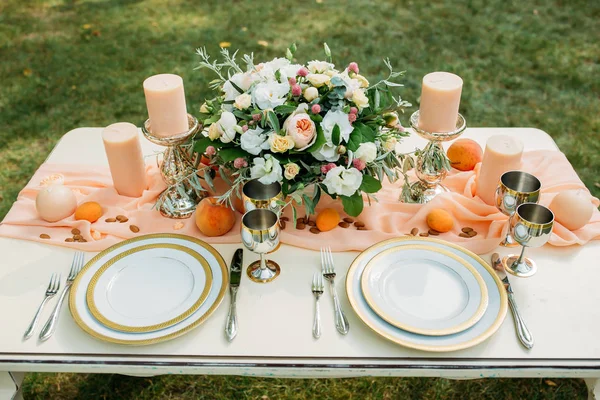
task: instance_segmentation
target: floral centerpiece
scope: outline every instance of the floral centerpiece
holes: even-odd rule
[[[394,182],[398,177],[398,167],[403,167],[404,155],[396,153],[396,143],[407,134],[400,123],[398,113],[410,104],[393,95],[392,89],[403,85],[392,81],[404,73],[394,71],[388,59],[384,60],[389,72],[388,77],[372,85],[362,74],[354,61],[341,71],[332,62],[331,51],[325,43],[326,61],[310,61],[306,65],[294,63],[295,44],[287,49],[286,57],[255,64],[252,55],[244,55],[241,67],[236,60],[237,51],[231,55],[227,49],[221,49],[222,62],[212,61],[204,48],[197,51],[201,59],[199,68],[211,69],[218,77],[209,84],[218,92],[216,97],[205,101],[199,112],[205,130],[194,140],[194,151],[200,153],[209,167],[205,177],[210,185],[215,168],[231,187],[219,200],[232,205],[232,195],[240,195],[241,186],[249,179],[258,179],[265,184],[281,182],[283,194],[295,205],[303,205],[311,215],[323,192],[334,198],[341,198],[345,212],[354,217],[363,211],[364,195],[369,203],[381,188],[384,177]]]

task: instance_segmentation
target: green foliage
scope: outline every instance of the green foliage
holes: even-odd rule
[[[373,142],[375,139],[375,132],[372,128],[368,126],[363,123],[356,122],[354,125],[354,129],[350,135],[349,141],[347,146],[348,150],[356,151],[361,144],[367,142]]]
[[[369,193],[375,193],[381,190],[382,186],[381,182],[373,177],[369,175],[364,175],[363,178],[361,185],[359,189],[364,192]]]
[[[364,202],[361,193],[356,193],[351,196],[340,196],[345,212],[349,215],[355,217],[359,215],[362,211],[364,207]]]

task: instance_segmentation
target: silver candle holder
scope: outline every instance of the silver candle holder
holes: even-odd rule
[[[419,180],[410,185],[410,198],[401,197],[401,201],[409,203],[427,203],[441,193],[450,191],[444,186],[441,183],[449,171],[450,165],[441,143],[453,140],[459,137],[466,130],[466,119],[460,114],[458,114],[455,130],[447,132],[430,132],[419,128],[419,110],[411,114],[410,121],[411,126],[418,135],[430,142],[419,153],[415,168],[416,175]]]
[[[143,135],[153,143],[166,147],[163,153],[162,161],[160,165],[161,176],[168,187],[160,195],[157,202],[158,209],[163,216],[176,219],[190,218],[198,203],[204,196],[196,169],[188,151],[182,146],[200,130],[200,124],[194,116],[188,114],[189,130],[173,136],[165,137],[158,136],[153,133],[150,119],[146,120],[142,128]]]

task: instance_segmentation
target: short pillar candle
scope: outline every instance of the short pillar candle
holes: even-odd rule
[[[115,189],[121,195],[132,197],[140,197],[147,188],[147,184],[144,159],[142,153],[138,129],[136,126],[130,123],[121,122],[110,125],[103,130],[102,137],[104,144]]]
[[[421,130],[428,132],[438,133],[455,131],[458,117],[458,113],[463,83],[463,80],[457,75],[447,72],[433,72],[424,76],[422,83],[422,88],[419,113],[419,120],[418,125]]]
[[[490,205],[495,205],[495,194],[500,178],[505,172],[513,170],[519,170],[521,167],[521,160],[524,147],[522,141],[517,138],[505,135],[495,135],[488,139],[483,156],[482,162],[476,184],[476,194],[486,203]]]
[[[158,137],[168,137],[187,132],[189,128],[184,89],[183,80],[180,76],[172,74],[159,74],[147,78],[143,83],[144,90],[152,134]]]

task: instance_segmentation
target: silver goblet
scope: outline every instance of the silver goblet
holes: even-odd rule
[[[509,171],[502,174],[495,193],[495,202],[496,206],[501,212],[509,217],[509,226],[510,228],[510,219],[514,214],[518,206],[524,203],[537,203],[539,199],[541,184],[538,178],[528,173],[521,171]],[[513,247],[518,245],[511,236],[509,228],[503,242],[499,244],[507,247]]]
[[[281,190],[282,188],[280,183],[276,182],[266,185],[262,183],[256,178],[245,183],[242,190],[243,203],[245,212],[246,212],[256,209],[268,209],[278,213],[281,209],[280,201],[284,198]]]
[[[537,267],[534,261],[524,255],[525,247],[540,247],[547,243],[552,232],[554,219],[554,215],[551,210],[541,205],[533,203],[524,203],[517,207],[516,211],[510,222],[510,228],[513,238],[523,247],[519,256],[511,255],[504,257],[502,261],[506,271],[509,273],[519,277],[528,277],[533,275],[537,271]]]
[[[260,255],[260,260],[250,264],[247,270],[248,277],[254,282],[265,283],[272,281],[280,274],[280,268],[278,264],[271,260],[265,260],[264,255],[272,251],[278,247],[280,230],[278,216],[274,211],[263,209],[256,209],[246,212],[242,219],[241,234],[242,242],[247,249]]]

